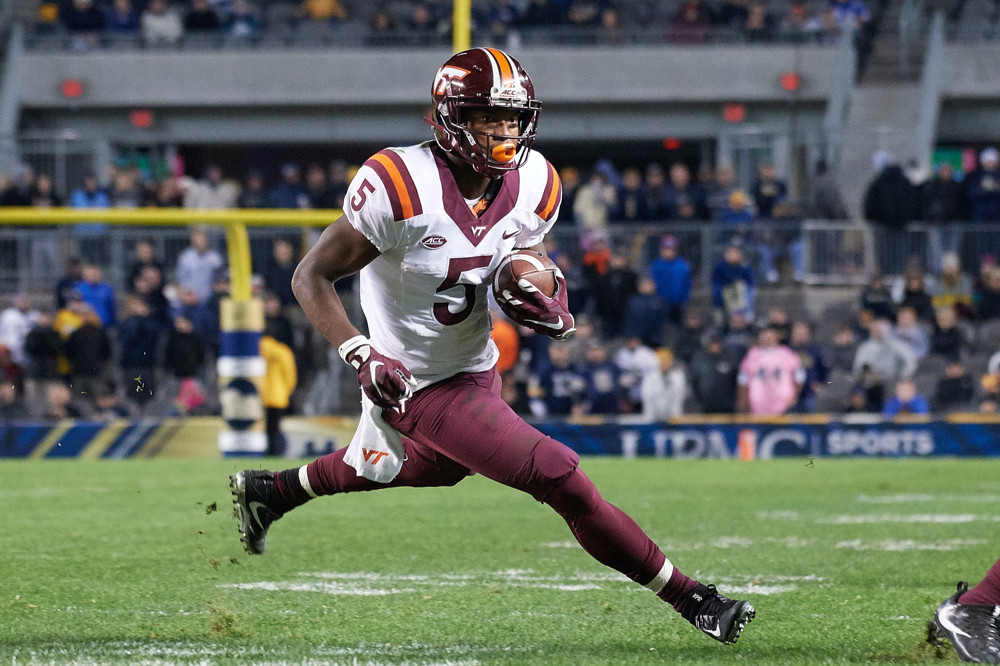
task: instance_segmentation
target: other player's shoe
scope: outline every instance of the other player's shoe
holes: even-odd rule
[[[704,585],[699,583],[688,595],[681,607],[680,614],[698,629],[712,638],[725,644],[732,644],[737,641],[743,628],[755,617],[756,610],[749,601],[731,600],[719,594],[714,585]]]
[[[933,623],[937,635],[947,637],[954,647],[962,661],[981,663],[993,663],[1000,664],[1000,605],[982,604],[963,604],[959,602],[960,597],[968,590],[968,583],[963,581],[958,583],[957,592],[944,601],[935,611]]]
[[[275,508],[277,493],[274,473],[266,470],[244,470],[230,476],[230,486],[241,540],[248,554],[262,554],[265,549],[266,534],[271,524],[284,514]]]

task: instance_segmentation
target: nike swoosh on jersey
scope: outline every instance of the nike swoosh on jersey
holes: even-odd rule
[[[507,239],[511,238],[519,234],[521,230],[517,229],[516,229],[511,231],[507,231],[502,234],[502,238],[506,240]]]

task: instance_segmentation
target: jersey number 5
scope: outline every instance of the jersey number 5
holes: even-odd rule
[[[484,268],[492,262],[492,256],[477,256],[470,257],[452,258],[449,263],[447,276],[434,293],[440,293],[456,286],[464,287],[466,304],[457,312],[450,311],[448,303],[440,302],[434,303],[433,312],[436,319],[443,325],[457,325],[469,317],[475,304],[476,294],[476,284],[461,284],[459,279],[463,272]]]
[[[365,179],[359,187],[356,194],[351,201],[351,207],[355,212],[359,212],[365,204],[367,200],[367,192],[375,193],[375,187],[366,179]]]

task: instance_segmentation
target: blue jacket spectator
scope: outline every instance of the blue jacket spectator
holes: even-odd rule
[[[110,207],[110,200],[106,192],[98,186],[98,182],[96,176],[88,174],[84,178],[84,183],[83,187],[76,189],[71,195],[69,201],[70,206],[76,208],[106,208]]]
[[[115,326],[117,319],[117,309],[114,288],[108,283],[103,281],[103,276],[100,266],[89,264],[83,267],[82,279],[73,286],[80,294],[83,301],[89,305],[98,316],[103,327],[108,328]]]
[[[637,289],[637,293],[629,298],[626,307],[624,318],[624,331],[631,337],[637,337],[646,345],[653,348],[661,347],[663,342],[664,327],[668,320],[667,309],[657,291],[656,284],[652,277],[640,279]]]
[[[618,414],[620,410],[620,404],[622,396],[620,368],[609,359],[605,347],[600,344],[593,344],[586,350],[586,360],[579,368],[586,384],[586,398],[587,414]]]
[[[738,312],[752,316],[754,304],[755,290],[755,279],[752,269],[743,262],[742,250],[737,245],[731,245],[726,249],[724,257],[714,268],[711,278],[712,301],[714,308],[722,313],[723,321],[728,321],[729,315]]]
[[[549,361],[541,366],[536,376],[538,399],[541,404],[537,415],[542,416],[566,416],[572,414],[575,408],[583,402],[587,385],[583,375],[570,363],[569,346],[557,343],[549,345]]]
[[[178,291],[178,301],[171,309],[171,319],[175,321],[178,316],[187,318],[195,332],[205,345],[206,349],[214,351],[217,346],[219,338],[219,324],[207,301],[200,301],[197,293],[188,288],[180,287]]]
[[[700,185],[691,181],[690,169],[685,164],[677,163],[671,166],[669,174],[670,184],[664,189],[664,198],[669,210],[669,219],[676,220],[692,220],[701,221],[709,219],[706,190]]]
[[[199,302],[206,302],[211,298],[213,291],[213,278],[216,270],[222,267],[224,263],[220,255],[208,247],[208,236],[202,229],[195,229],[190,236],[190,246],[181,252],[178,259],[175,275],[177,281],[180,286],[193,290],[198,296]]]
[[[690,299],[692,283],[690,263],[684,258],[678,255],[678,244],[675,237],[668,234],[662,238],[660,245],[660,256],[650,264],[649,273],[656,286],[656,291],[661,298],[667,310],[668,319],[676,325],[680,325],[683,319],[684,308]]]
[[[1000,153],[994,148],[987,148],[980,153],[980,166],[965,178],[966,192],[971,211],[971,221],[976,222],[985,222],[1000,221],[1000,168]]]
[[[306,208],[310,207],[308,192],[302,183],[299,168],[294,164],[285,164],[281,170],[283,182],[268,194],[267,201],[268,207],[285,209]]]
[[[912,380],[898,380],[896,387],[896,394],[886,402],[883,411],[883,417],[892,417],[902,414],[928,414],[930,410],[927,399],[917,393],[915,385]]]
[[[141,29],[140,16],[140,12],[135,9],[129,0],[114,0],[113,6],[106,13],[106,28],[109,33],[124,35],[138,35]]]
[[[751,191],[757,211],[757,217],[770,219],[774,217],[773,211],[776,204],[782,203],[787,196],[787,185],[782,181],[777,179],[774,164],[765,164],[760,167],[759,177],[753,186]]]

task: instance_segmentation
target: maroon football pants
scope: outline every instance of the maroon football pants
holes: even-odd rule
[[[578,468],[579,458],[571,449],[526,424],[500,397],[500,375],[493,370],[479,373],[463,373],[420,390],[407,402],[405,414],[385,410],[386,421],[404,435],[406,461],[397,477],[386,485],[361,478],[344,460],[345,448],[310,463],[307,468],[311,488],[317,495],[363,491],[402,486],[425,487],[454,485],[473,472],[527,493],[552,507],[564,518],[582,547],[597,560],[643,585],[653,580],[665,564],[665,555],[628,515],[603,499],[590,479]]]

